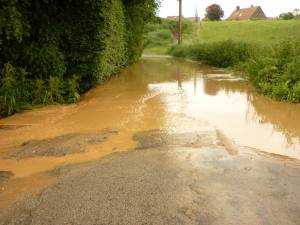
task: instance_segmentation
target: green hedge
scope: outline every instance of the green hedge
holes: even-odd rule
[[[178,57],[182,57],[189,58],[194,60],[201,61],[209,65],[220,67],[227,67],[234,66],[240,63],[245,61],[249,58],[250,54],[250,46],[246,43],[242,42],[238,42],[230,40],[226,40],[226,41],[207,43],[187,45],[176,45],[172,47],[169,51],[170,54]]]
[[[258,90],[264,94],[269,96],[277,100],[298,103],[300,102],[300,40],[287,40],[268,49],[263,52],[258,52],[245,63],[242,68],[246,72],[248,77],[250,81]]]
[[[0,115],[8,115],[25,107],[35,104],[69,103],[77,101],[80,93],[101,82],[127,65],[138,60],[141,54],[146,23],[154,18],[157,5],[155,0],[39,0],[0,0]]]

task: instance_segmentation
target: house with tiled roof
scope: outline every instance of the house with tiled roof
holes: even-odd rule
[[[237,6],[235,10],[232,13],[227,20],[254,20],[267,19],[266,15],[265,14],[260,6],[252,6],[248,8],[243,8],[243,9],[238,6]]]

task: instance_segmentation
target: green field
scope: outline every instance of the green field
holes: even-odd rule
[[[230,21],[208,22],[185,22],[184,44],[191,44],[223,41],[230,39],[234,41],[241,41],[254,44],[265,45],[275,44],[279,42],[290,38],[291,39],[300,37],[300,20],[269,20],[265,21],[259,20],[261,21]],[[162,20],[161,24],[155,25],[151,25],[151,30],[148,35],[150,37],[157,43],[149,43],[145,48],[145,53],[158,53],[162,54],[167,52],[167,50],[171,45],[176,43],[175,37],[173,40],[168,39],[167,44],[165,39],[156,36],[156,34],[163,31],[167,32],[168,28],[171,27],[170,31],[174,34],[176,26],[174,25],[175,21]],[[165,24],[171,24],[169,27]],[[161,43],[163,44],[156,44]]]
[[[197,36],[194,38],[198,41],[208,42],[215,41],[220,41],[228,39],[253,43],[262,44],[272,44],[276,42],[284,40],[287,38],[300,37],[300,20],[271,20],[267,21],[233,21],[211,22],[202,22],[201,25],[193,25],[198,27]]]

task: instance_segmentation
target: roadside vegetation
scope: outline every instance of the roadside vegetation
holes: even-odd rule
[[[177,30],[178,25],[177,21],[157,18],[155,22],[156,23],[149,23],[146,28],[147,32],[145,36],[144,47],[144,53],[159,54],[167,54],[168,50],[175,44],[177,43],[177,34],[178,28]],[[191,39],[191,37],[189,37],[195,33],[194,28],[195,28],[191,22],[187,21],[183,21],[184,39],[189,38],[187,39]]]
[[[49,1],[9,0],[0,0],[0,115],[5,116],[28,107],[41,104],[68,103],[77,102],[81,93],[101,82],[127,65],[138,60],[142,51],[146,23],[155,18],[155,14],[158,4],[155,0],[120,0],[108,1],[104,0],[66,1],[53,0]]]
[[[291,20],[239,21],[229,21],[211,22],[207,21],[197,22],[185,21],[185,31],[183,44],[179,46],[175,44],[177,36],[173,35],[173,39],[169,39],[161,47],[150,42],[145,43],[146,53],[150,53],[152,48],[157,52],[166,54],[170,54],[177,57],[182,57],[203,62],[209,65],[233,69],[239,71],[256,87],[258,91],[273,98],[278,100],[300,103],[300,20]],[[175,23],[175,21],[163,20],[157,25],[159,29],[148,33],[151,35],[159,30],[162,24]],[[160,43],[157,37],[156,42]]]

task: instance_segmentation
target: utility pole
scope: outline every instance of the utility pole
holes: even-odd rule
[[[178,44],[180,45],[182,42],[182,0],[179,0],[179,17],[178,32]]]
[[[198,22],[199,20],[198,12],[197,7],[196,5],[195,10],[195,22]]]

